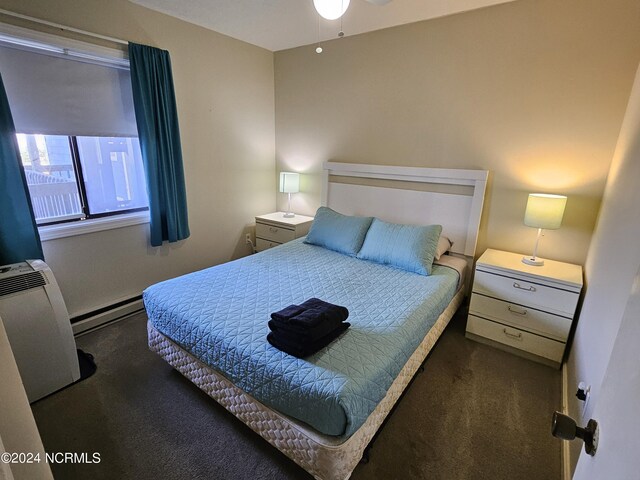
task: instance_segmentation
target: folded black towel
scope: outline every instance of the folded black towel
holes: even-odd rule
[[[268,322],[269,328],[275,332],[286,332],[303,337],[308,340],[316,340],[327,334],[342,323],[342,317],[328,316],[318,310],[312,309],[308,309],[296,316],[285,322],[273,319]]]
[[[287,322],[293,317],[303,312],[305,309],[304,307],[297,305],[290,305],[277,312],[271,313],[271,318],[275,320],[283,322]]]
[[[332,304],[317,298],[310,298],[300,305],[302,308],[315,310],[321,312],[325,315],[325,318],[334,319],[344,321],[348,318],[349,314],[347,307]]]
[[[325,319],[313,327],[307,328],[297,325],[294,321],[287,324],[282,324],[271,319],[268,323],[270,329],[277,337],[291,342],[300,343],[309,343],[317,341],[327,335],[340,326],[343,322],[329,319]]]
[[[309,356],[324,348],[342,334],[351,324],[344,322],[323,337],[313,342],[307,343],[303,343],[291,342],[283,338],[274,332],[268,334],[267,339],[271,345],[288,354],[301,358]]]
[[[278,326],[293,325],[305,328],[310,328],[315,326],[324,321],[328,321],[342,322],[346,320],[349,314],[347,308],[329,303],[316,298],[312,298],[299,305],[291,305],[277,312],[271,314],[272,319]]]
[[[349,314],[347,308],[329,303],[316,298],[312,298],[299,305],[291,305],[277,312],[272,313],[269,327],[272,331],[267,338],[272,345],[290,354],[301,358],[310,355],[323,348],[351,325],[345,322]]]

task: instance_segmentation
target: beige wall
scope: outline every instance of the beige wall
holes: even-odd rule
[[[311,215],[320,203],[320,166],[324,160],[413,166],[490,169],[491,173],[478,254],[488,247],[524,252],[532,251],[536,232],[522,224],[528,193],[537,191],[567,194],[569,199],[562,229],[548,232],[540,245],[539,255],[580,264],[584,262],[634,74],[640,58],[640,4],[635,0],[520,0],[512,3],[324,43],[324,53],[318,56],[310,46],[275,53],[276,123],[276,169],[305,172],[301,194],[294,195],[294,210]],[[285,206],[283,195],[277,199],[280,209]]]
[[[273,211],[275,207],[273,53],[135,5],[125,0],[28,0],[0,0],[1,8],[97,33],[167,49],[171,54],[182,142],[187,189],[191,237],[180,244],[150,249],[147,239],[147,225],[131,227],[44,242],[45,256],[61,286],[70,314],[74,316],[140,293],[149,284],[248,254],[250,250],[244,243],[243,230],[252,223],[254,215]]]
[[[417,166],[489,169],[491,173],[478,253],[488,246],[527,253],[533,246],[535,232],[521,224],[527,194],[533,190],[568,194],[569,200],[562,229],[547,232],[539,250],[542,256],[583,264],[634,73],[640,57],[640,5],[634,0],[597,1],[593,0],[523,0],[461,14],[329,42],[320,56],[309,46],[277,53],[273,53],[121,0],[97,1],[0,0],[0,7],[94,32],[165,48],[171,52],[181,129],[192,235],[186,242],[157,249],[148,248],[146,225],[44,242],[45,255],[60,283],[72,317],[136,294],[151,283],[247,254],[242,236],[254,215],[274,210],[276,172],[287,169],[303,172],[302,193],[294,196],[294,208],[301,213],[313,213],[320,202],[320,170],[323,160]],[[286,200],[281,195],[277,205],[283,209]]]
[[[612,163],[597,224],[588,254],[585,271],[588,284],[567,364],[569,412],[581,425],[585,425],[591,416],[601,394],[600,388],[608,365],[635,277],[640,265],[640,193],[637,183],[640,178],[640,68],[638,70]],[[583,403],[578,401],[573,394],[581,380],[591,387],[591,396],[584,412],[582,410]],[[580,442],[573,442],[572,446],[571,465],[574,469],[580,451]],[[636,432],[619,432],[619,435],[630,437],[636,435]]]

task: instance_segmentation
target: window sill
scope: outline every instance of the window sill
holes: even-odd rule
[[[84,220],[61,224],[46,226],[42,226],[38,228],[40,235],[41,241],[47,241],[72,236],[80,235],[146,223],[149,223],[149,211],[143,211],[126,214],[100,218]]]

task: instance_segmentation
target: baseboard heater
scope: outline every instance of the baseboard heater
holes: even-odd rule
[[[138,312],[144,309],[144,307],[141,294],[113,304],[108,305],[92,311],[71,318],[71,324],[73,332],[76,336],[101,327],[130,315]]]

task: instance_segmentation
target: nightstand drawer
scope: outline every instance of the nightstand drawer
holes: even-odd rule
[[[270,240],[265,240],[260,238],[256,238],[256,249],[258,252],[262,251],[281,245],[281,243],[269,241]]]
[[[572,322],[570,319],[519,305],[514,303],[510,303],[488,297],[478,294],[472,294],[471,301],[469,309],[470,313],[485,318],[517,327],[533,333],[549,337],[562,342],[566,341]]]
[[[561,363],[565,347],[565,344],[514,328],[505,326],[494,322],[469,315],[467,323],[467,332],[472,334],[477,335],[514,348],[519,350],[523,350],[532,354],[549,359],[555,362]]]
[[[579,295],[576,293],[535,283],[528,282],[518,278],[503,276],[476,270],[473,292],[550,312],[569,318],[573,318]]]
[[[268,224],[260,223],[256,223],[256,237],[259,238],[279,243],[284,243],[295,239],[296,238],[294,230],[288,229],[278,226]]]

